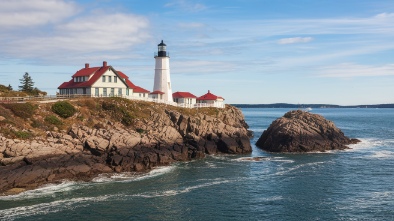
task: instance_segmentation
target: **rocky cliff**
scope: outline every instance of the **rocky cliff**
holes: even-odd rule
[[[77,113],[68,119],[57,118],[51,111],[51,104],[34,104],[34,111],[28,118],[22,119],[27,115],[18,113],[16,108],[10,108],[6,105],[0,106],[0,192],[12,193],[6,191],[32,189],[46,183],[55,183],[65,179],[70,180],[90,180],[99,174],[106,173],[137,171],[146,171],[156,166],[167,165],[173,162],[202,158],[207,154],[223,153],[238,154],[251,152],[250,139],[251,134],[240,110],[230,105],[223,109],[208,108],[194,109],[186,109],[151,103],[107,98],[109,99],[90,99],[73,101],[69,102],[77,109]]]
[[[332,121],[326,120],[323,116],[306,112],[299,110],[291,111],[287,113],[282,117],[272,122],[272,123],[267,130],[265,130],[255,145],[270,152],[303,152],[322,151],[339,149],[340,150],[348,148],[346,145],[357,143],[360,140],[347,138],[342,131],[336,127]]]

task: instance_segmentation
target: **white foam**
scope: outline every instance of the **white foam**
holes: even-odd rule
[[[253,131],[254,133],[258,132],[256,133],[262,133],[268,128],[261,129],[263,128],[249,128],[249,130]]]
[[[235,159],[233,159],[233,161],[244,162],[255,162],[270,161],[271,159],[270,157],[260,156],[256,156],[254,157],[242,157]]]
[[[71,210],[77,207],[81,207],[88,206],[90,202],[96,202],[108,200],[112,196],[100,196],[98,197],[89,197],[75,198],[55,201],[47,203],[42,203],[29,206],[14,207],[9,209],[1,210],[0,217],[1,220],[11,220],[17,218],[26,217],[36,215],[43,215],[58,212],[64,210]]]
[[[166,166],[158,167],[154,169],[147,173],[127,172],[116,174],[102,174],[92,180],[92,181],[96,183],[117,182],[123,182],[138,181],[155,177],[168,173],[172,171],[177,167],[173,165],[171,166]]]
[[[279,171],[273,174],[270,175],[283,175],[291,172],[295,170],[297,170],[304,167],[309,166],[307,167],[314,166],[321,164],[324,164],[328,162],[312,162],[314,163],[309,163],[297,165],[293,167],[289,168],[285,170]]]
[[[394,152],[390,151],[382,150],[384,151],[379,151],[373,152],[373,154],[369,157],[374,158],[385,158],[385,159],[389,158],[391,158],[389,159],[394,158]]]
[[[394,144],[394,140],[390,139],[384,139],[384,140],[373,138],[369,138],[365,139],[359,139],[362,141],[356,144],[353,144],[347,145],[354,150],[364,149],[377,147],[380,146],[386,146],[392,144]]]
[[[210,186],[217,185],[225,183],[232,182],[229,180],[215,179],[215,181],[186,187],[177,189],[169,190],[158,192],[151,192],[133,195],[131,196],[135,197],[152,198],[160,197],[173,196],[185,193],[187,193],[193,190],[202,188]]]
[[[2,196],[1,195],[0,200],[22,200],[35,198],[39,197],[55,195],[57,193],[66,192],[77,189],[82,187],[82,185],[78,185],[78,184],[82,184],[82,182],[80,183],[72,181],[63,181],[62,183],[58,184],[48,184],[41,187],[33,190],[29,190],[15,195]]]

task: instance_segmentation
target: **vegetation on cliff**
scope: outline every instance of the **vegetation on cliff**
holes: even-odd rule
[[[249,139],[251,134],[248,130],[241,111],[231,106],[222,109],[212,108],[189,109],[148,102],[130,100],[119,98],[89,98],[66,101],[68,103],[38,103],[0,104],[0,192],[15,188],[33,188],[48,182],[57,182],[63,179],[76,180],[88,180],[101,173],[144,171],[160,165],[166,165],[173,162],[202,158],[205,154],[226,153],[239,154],[252,152]],[[27,112],[19,112],[26,106]],[[70,113],[64,118],[63,112]],[[73,107],[75,111],[69,112]]]

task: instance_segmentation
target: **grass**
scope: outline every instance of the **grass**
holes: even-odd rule
[[[164,104],[142,101],[131,100],[113,97],[114,98],[84,98],[45,104],[26,103],[0,104],[0,115],[5,118],[0,123],[0,134],[11,138],[28,139],[34,136],[44,136],[46,131],[54,130],[56,128],[66,130],[74,124],[80,124],[91,128],[104,129],[109,127],[108,121],[114,123],[118,122],[141,134],[148,133],[140,127],[141,120],[151,119],[151,112],[155,113],[164,114],[165,110],[178,112],[184,115],[194,117],[198,120],[200,114],[217,117],[222,113],[220,109],[214,108],[184,108],[176,107]]]

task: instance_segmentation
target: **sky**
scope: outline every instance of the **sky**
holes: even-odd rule
[[[152,91],[154,75],[154,55],[161,40],[165,41],[170,57],[171,78],[173,91],[188,91],[199,97],[209,91],[224,98],[227,104],[259,104],[282,103],[307,104],[334,104],[345,105],[394,103],[394,0],[388,0],[197,0],[77,0],[73,1],[59,0],[0,0],[0,83],[17,89],[23,74],[28,72],[38,88],[54,95],[61,83],[70,80],[72,75],[89,63],[91,67],[101,66],[103,61],[128,75],[133,83]]]

